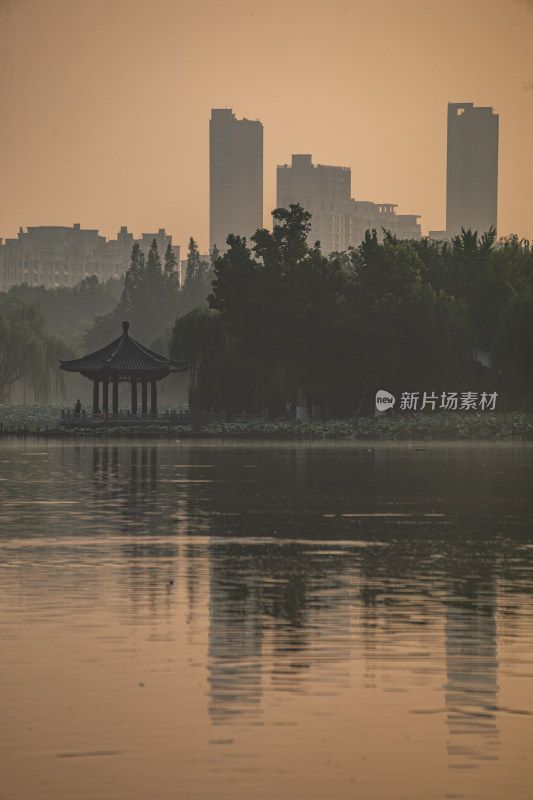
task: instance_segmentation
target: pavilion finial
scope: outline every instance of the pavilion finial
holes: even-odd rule
[[[122,323],[123,333],[127,335],[128,334],[129,326],[129,321],[123,321]]]

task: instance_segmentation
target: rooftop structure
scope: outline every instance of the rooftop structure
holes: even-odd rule
[[[351,196],[351,169],[346,167],[330,166],[319,164],[313,166],[311,154],[293,154],[291,165],[277,166],[277,206],[288,208],[290,204],[300,202],[299,198],[314,199],[349,200]]]

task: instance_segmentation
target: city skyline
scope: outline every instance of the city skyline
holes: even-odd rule
[[[0,238],[14,238],[20,227],[80,224],[110,238],[125,224],[134,234],[165,227],[182,247],[192,235],[205,253],[209,235],[209,109],[230,107],[238,118],[260,119],[264,128],[264,225],[269,226],[276,197],[276,166],[289,162],[292,153],[312,153],[316,163],[346,165],[352,168],[352,196],[358,200],[397,204],[401,214],[421,214],[422,233],[445,227],[446,179],[446,114],[448,102],[466,101],[493,108],[500,118],[498,234],[533,238],[531,227],[533,155],[528,139],[533,123],[533,58],[529,44],[533,27],[533,4],[524,0],[479,0],[436,2],[382,0],[371,7],[355,0],[333,4],[293,2],[288,8],[276,0],[267,7],[257,1],[230,0],[223,8],[209,0],[194,9],[166,0],[156,0],[149,8],[136,0],[84,4],[53,0],[0,0],[0,96],[5,118],[0,155],[4,190],[0,207]]]

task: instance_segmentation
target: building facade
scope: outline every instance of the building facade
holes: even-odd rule
[[[294,198],[305,198],[309,200],[351,200],[351,169],[344,167],[319,165],[313,165],[311,154],[293,154],[291,164],[277,167],[277,206],[287,208],[292,203],[299,202]]]
[[[93,229],[81,229],[80,224],[74,224],[72,228],[64,226],[48,226],[28,227],[25,232],[21,226],[18,237],[0,242],[0,291],[7,292],[12,286],[25,283],[31,286],[44,286],[46,290],[63,286],[72,287],[88,277],[96,275],[101,283],[111,278],[121,278],[129,267],[133,244],[138,241],[146,255],[155,237],[162,261],[168,243],[172,244],[172,237],[166,234],[164,229],[160,229],[158,234],[143,234],[137,241],[125,226],[121,227],[116,239],[108,240]],[[178,266],[180,263],[180,246],[173,246]]]
[[[401,239],[420,239],[421,233],[418,215],[400,215],[396,213],[397,204],[360,201],[351,198],[351,168],[313,164],[311,154],[293,154],[291,165],[277,166],[277,206],[287,208],[291,204],[298,203],[311,213],[310,244],[319,241],[323,253],[328,254],[334,251],[342,251],[351,246],[357,247],[364,239],[366,231],[374,229],[378,232],[379,238],[383,238],[383,230],[387,230]]]
[[[172,245],[172,236],[166,233],[165,229],[163,228],[156,233],[142,233],[140,239],[137,240],[139,243],[140,248],[146,258],[147,258],[154,239],[156,241],[158,252],[162,263],[169,244],[173,248],[179,262],[180,250]]]
[[[212,109],[210,123],[210,251],[215,245],[222,253],[227,249],[226,240],[230,233],[249,237],[259,228],[263,228],[263,126],[259,120],[237,119],[231,109]]]
[[[449,103],[447,123],[447,172],[446,195],[446,230],[447,238],[460,234],[461,229],[476,231],[480,235],[493,227],[497,230],[498,156],[499,117],[491,107],[476,107],[471,103]]]

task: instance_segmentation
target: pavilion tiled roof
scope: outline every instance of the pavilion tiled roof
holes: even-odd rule
[[[71,372],[79,372],[89,377],[99,374],[136,374],[141,375],[156,374],[161,377],[172,372],[182,372],[187,370],[189,366],[189,361],[180,362],[170,359],[149,349],[128,335],[129,323],[124,322],[122,335],[101,349],[76,360],[60,360],[60,369]]]

